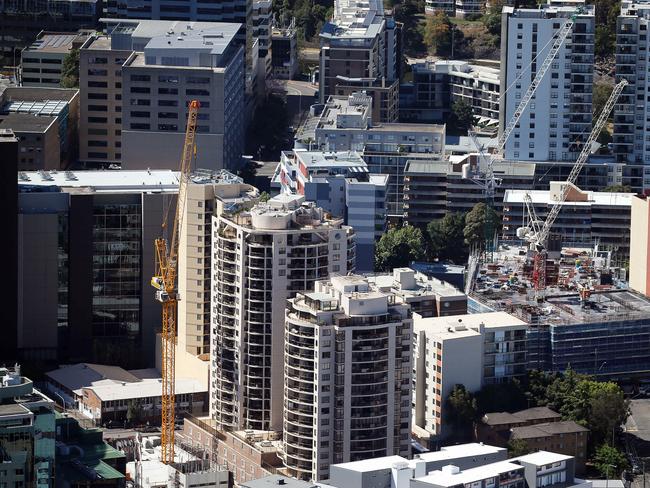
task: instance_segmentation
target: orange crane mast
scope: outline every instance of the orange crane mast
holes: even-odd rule
[[[174,222],[171,231],[171,245],[169,246],[166,238],[162,237],[155,240],[156,265],[157,275],[152,277],[151,284],[156,290],[155,295],[157,300],[162,303],[162,331],[161,338],[162,360],[162,408],[161,441],[162,456],[161,461],[165,464],[173,463],[174,459],[175,403],[175,353],[177,322],[177,304],[180,299],[177,287],[177,266],[179,233],[182,226],[188,182],[190,174],[192,159],[196,151],[195,141],[197,118],[200,103],[194,100],[189,103],[186,131],[180,166],[179,187]],[[162,224],[163,232],[167,227],[168,211]]]

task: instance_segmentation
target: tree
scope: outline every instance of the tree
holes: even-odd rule
[[[513,439],[508,442],[508,457],[515,457],[522,456],[528,454],[532,452],[532,450],[525,440],[521,439]]]
[[[477,246],[481,249],[484,249],[486,239],[485,232],[486,228],[492,228],[496,232],[499,224],[498,219],[498,215],[494,209],[482,202],[478,202],[473,208],[465,217],[465,222],[464,233],[465,241],[470,247]],[[493,236],[487,236],[491,238]]]
[[[525,393],[520,382],[515,379],[507,383],[503,383],[487,385],[480,390],[476,395],[478,410],[481,415],[490,412],[515,411],[523,409],[527,407],[527,401]]]
[[[460,99],[453,102],[450,116],[448,122],[448,126],[450,126],[451,131],[459,133],[466,133],[473,123],[473,109],[470,103],[464,99]]]
[[[416,0],[405,0],[400,3],[394,3],[394,12],[395,20],[403,24],[402,31],[402,38],[404,46],[404,54],[413,55],[421,54],[426,51],[423,39],[423,30],[419,21],[419,15],[424,9],[423,2]]]
[[[610,479],[617,477],[628,467],[628,463],[624,454],[616,448],[607,444],[602,444],[596,451],[593,461],[595,466],[603,478]]]
[[[256,110],[252,121],[248,129],[248,134],[246,139],[247,145],[246,152],[257,157],[258,159],[275,161],[279,160],[281,151],[292,147],[293,143],[289,135],[289,116],[285,100],[281,97],[277,95],[269,95],[264,103],[259,106]]]
[[[490,2],[490,6],[482,18],[482,22],[490,34],[496,37],[500,41],[502,21],[502,9],[504,4],[504,0],[497,0],[494,2]]]
[[[63,88],[79,88],[79,49],[73,49],[63,58],[61,73],[61,81],[60,83]]]
[[[596,382],[592,381],[589,385],[590,392],[589,413],[587,420],[587,424],[591,431],[592,439],[596,440],[600,439],[604,440],[609,439],[614,443],[614,434],[627,419],[630,413],[629,402],[625,397],[623,391],[616,383],[610,382]]]
[[[594,52],[596,56],[603,58],[610,56],[615,52],[615,43],[616,39],[615,32],[610,29],[608,25],[597,25],[595,32],[595,37]]]
[[[463,231],[465,224],[464,214],[458,213],[447,213],[442,219],[436,220],[429,223],[427,227],[428,251],[428,260],[438,259],[442,261],[449,260],[458,264],[465,262],[467,258],[467,252],[465,244]]]
[[[457,440],[467,440],[471,439],[474,425],[478,414],[477,402],[473,395],[467,391],[464,385],[457,383],[454,387],[447,400],[446,416],[448,421],[453,428],[454,436]]]
[[[424,241],[422,233],[419,228],[411,226],[402,226],[404,227],[394,228],[383,234],[376,246],[375,253],[375,268],[379,271],[389,271],[395,268],[408,266],[413,261],[421,260],[424,256]]]
[[[260,194],[259,199],[259,201],[262,202],[267,202],[271,197],[271,196],[268,192],[264,191]]]
[[[439,56],[445,56],[450,55],[452,43],[452,24],[448,16],[443,11],[437,11],[434,15],[427,18],[424,31],[424,42],[429,52]]]

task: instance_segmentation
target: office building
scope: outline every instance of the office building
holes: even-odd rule
[[[318,485],[308,482],[279,475],[273,475],[258,479],[254,479],[240,485],[243,488],[270,488],[278,485],[282,485],[286,488],[318,488]]]
[[[186,25],[184,30],[169,31],[163,35],[152,37],[141,52],[133,52],[122,66],[123,99],[129,99],[130,107],[122,111],[122,167],[126,169],[144,169],[150,166],[171,169],[177,168],[185,135],[186,108],[191,100],[198,100],[201,105],[198,116],[196,142],[197,148],[196,165],[209,169],[238,168],[243,150],[244,136],[244,49],[233,40],[240,28],[240,24],[216,24],[212,27],[195,29]]]
[[[444,409],[449,395],[457,384],[464,385],[467,391],[476,392],[486,385],[505,382],[526,375],[526,323],[514,316],[501,312],[442,316],[426,318],[418,315],[414,316],[415,343],[414,350],[414,432],[421,441],[427,443],[433,440],[439,440],[449,435]]]
[[[79,53],[80,76],[79,74],[80,107],[79,156],[80,161],[90,167],[106,167],[112,164],[121,164],[122,158],[122,71],[121,67],[132,51],[130,46],[119,49],[113,45],[113,37],[104,35],[92,35],[82,46]]]
[[[0,444],[2,448],[2,461],[0,465],[0,477],[9,486],[25,486],[54,487],[55,461],[55,419],[54,402],[33,387],[33,382],[28,378],[21,375],[20,368],[17,364],[14,368],[0,367]]]
[[[126,456],[124,452],[116,449],[103,440],[103,430],[96,428],[85,428],[81,426],[79,420],[69,415],[65,414],[56,417],[57,439],[56,473],[57,483],[75,486],[110,488],[123,488],[126,483]]]
[[[553,37],[568,19],[575,16],[575,24],[539,85],[533,98],[523,112],[518,124],[507,141],[504,152],[504,159],[527,161],[575,161],[591,130],[595,19],[593,6],[580,4],[581,10],[577,12],[575,4],[567,6],[550,1],[539,9],[506,7],[502,11],[501,72],[501,96],[499,126],[502,131],[513,115],[516,108],[551,47]]]
[[[5,299],[8,306],[3,307],[0,313],[0,319],[6,324],[17,324],[17,308],[18,258],[18,188],[13,179],[18,170],[18,154],[19,142],[12,130],[0,130],[0,178],[0,207],[4,209],[5,213],[3,226],[7,235],[0,243],[0,251],[6,260],[5,267],[5,279],[0,282],[0,292]],[[0,343],[0,356],[9,361],[17,360],[17,335],[15,326],[6,326],[3,330],[3,339]]]
[[[485,201],[484,192],[472,181],[462,176],[462,167],[467,164],[475,168],[479,159],[476,153],[464,156],[449,156],[447,160],[427,161],[411,160],[407,162],[404,171],[404,220],[411,225],[425,227],[431,221],[441,219],[448,213],[464,213],[469,211],[477,204]],[[503,181],[496,189],[494,207],[500,213],[503,209],[503,198],[508,189],[529,189],[533,184],[536,168],[534,164],[521,162],[506,162],[496,161],[493,165],[495,176]]]
[[[453,16],[455,12],[455,0],[425,0],[425,14],[433,15],[437,12],[443,12],[449,16]]]
[[[404,193],[404,168],[409,159],[431,160],[443,158],[445,149],[445,125],[406,124],[396,123],[373,123],[372,118],[372,101],[370,96],[363,92],[356,92],[347,97],[330,97],[325,105],[308,118],[298,132],[295,148],[316,148],[326,151],[358,151],[366,162],[370,174],[388,174],[387,215],[401,218],[403,213]]]
[[[87,34],[74,32],[50,32],[42,31],[30,46],[23,49],[21,53],[21,60],[22,86],[27,87],[31,86],[57,88],[61,86],[61,71],[65,57],[73,50],[78,50],[87,38]]]
[[[286,315],[285,378],[285,398],[283,440],[283,458],[290,474],[301,479],[325,480],[330,477],[329,464],[356,461],[380,456],[395,455],[409,456],[410,450],[411,359],[412,323],[410,307],[389,292],[381,291],[360,275],[333,276],[329,281],[317,281],[314,292],[299,294],[288,302]]]
[[[401,28],[392,17],[385,16],[382,2],[372,0],[359,6],[348,0],[336,0],[332,20],[325,24],[320,34],[320,75],[319,94],[320,102],[324,104],[331,95],[348,96],[353,92],[364,89],[373,95],[373,121],[378,122],[393,122],[397,120],[398,102],[398,86],[401,70],[401,45],[400,36]]]
[[[330,218],[325,211],[305,201],[303,195],[279,195],[246,211],[213,217],[212,228],[212,284],[211,396],[210,415],[216,422],[216,428],[226,430],[280,430],[282,425],[283,391],[284,312],[287,299],[299,292],[313,289],[314,283],[331,275],[344,275],[354,270],[355,254],[355,232],[339,218]]]
[[[18,0],[11,0],[0,3],[0,56],[3,66],[17,66],[20,61],[20,53],[22,49],[32,44],[42,31],[76,32],[80,29],[86,29],[93,30],[97,28],[99,19],[102,13],[102,3],[95,0],[41,0],[27,4]]]
[[[481,0],[455,0],[455,17],[463,19],[480,17],[484,13],[486,6],[486,2]]]
[[[499,118],[500,72],[495,68],[471,64],[465,61],[449,60],[439,60],[411,64],[413,76],[412,81],[400,87],[400,121],[427,122],[442,122],[448,117],[455,102],[462,101],[469,103],[479,124],[497,126]],[[409,98],[402,97],[402,87],[406,88]]]
[[[167,171],[87,171],[48,173],[19,173],[18,254],[19,285],[18,298],[17,346],[23,358],[56,362],[75,362],[90,361],[103,364],[117,364],[132,368],[154,365],[155,334],[161,319],[160,305],[155,299],[149,280],[155,273],[154,239],[162,235],[161,225],[168,207],[178,193],[178,173]],[[179,345],[203,343],[203,327],[186,330],[187,322],[181,319]],[[190,194],[194,199],[193,185],[218,186],[231,178],[204,174],[195,174],[190,185]],[[196,290],[194,285],[184,278],[178,282],[181,293]],[[205,255],[206,243],[196,241],[197,253]],[[194,306],[199,297],[187,296],[188,303]],[[242,197],[246,196],[250,187],[243,185]],[[218,207],[208,194],[209,204]],[[187,276],[187,280],[197,281],[197,277]]]
[[[19,149],[18,170],[25,171],[65,169],[77,159],[77,129],[79,109],[79,91],[74,89],[31,87],[6,87],[0,94],[0,129],[11,129],[19,140]]]
[[[635,196],[631,197],[631,221],[629,239],[630,245],[629,272],[629,284],[632,289],[646,296],[650,296],[650,259],[648,254],[650,247],[649,235],[650,219],[650,201],[644,196]]]
[[[571,185],[560,213],[551,229],[552,232],[561,236],[564,246],[581,246],[592,247],[597,244],[599,249],[612,251],[615,259],[621,261],[629,258],[630,246],[630,221],[632,193],[589,192],[583,191],[574,185]],[[503,222],[502,231],[504,240],[517,240],[516,232],[518,228],[523,227],[529,218],[526,208],[525,195],[530,195],[537,217],[543,221],[564,190],[565,182],[550,182],[550,190],[506,190],[503,199]]]
[[[271,73],[272,68],[271,59],[272,27],[272,12],[271,10],[272,4],[271,0],[256,0],[253,2],[252,19],[252,23],[253,29],[252,33],[253,37],[257,42],[258,54],[258,76],[261,80],[265,80]]]
[[[650,162],[650,146],[646,135],[649,129],[648,123],[648,104],[643,94],[648,89],[645,73],[648,44],[647,31],[650,20],[650,6],[642,2],[623,2],[616,24],[616,83],[624,79],[629,83],[623,90],[614,109],[613,152],[617,162],[626,164],[625,173],[625,183],[638,192],[650,187],[650,170],[647,166]]]
[[[160,411],[162,407],[162,380],[159,372],[152,368],[128,371],[120,367],[83,363],[65,366],[46,373],[47,388],[50,393],[65,402],[68,409],[76,409],[82,415],[90,419],[98,426],[113,422],[117,423],[127,421],[142,424],[146,422],[156,423],[160,422]],[[207,409],[207,386],[194,379],[175,376],[175,402],[177,415],[187,414],[201,416]]]
[[[280,162],[272,179],[272,185],[279,186],[281,193],[304,195],[306,200],[311,201],[334,216],[343,218],[346,224],[354,228],[357,238],[357,254],[356,269],[360,271],[372,271],[374,267],[374,255],[375,243],[386,230],[386,199],[388,176],[369,174],[366,163],[357,152],[329,152],[294,150],[282,152]]]
[[[237,162],[241,152],[237,147],[241,143],[236,134],[232,134],[232,143],[223,143],[221,134],[229,128],[238,129],[241,120],[238,116],[224,119],[223,111],[230,117],[229,106],[232,110],[244,92],[227,84],[230,95],[224,96],[223,68],[210,69],[196,66],[190,75],[187,68],[169,67],[169,74],[165,76],[163,66],[151,66],[150,70],[142,68],[133,72],[144,71],[149,74],[134,74],[154,81],[154,87],[134,86],[135,92],[131,93],[131,79],[125,80],[123,89],[123,64],[128,60],[133,63],[134,52],[143,53],[148,44],[155,38],[174,37],[174,46],[188,39],[187,35],[217,29],[209,34],[221,39],[217,44],[227,52],[221,60],[234,61],[234,66],[227,65],[225,69],[238,69],[239,54],[232,41],[232,36],[242,36],[242,27],[210,22],[194,22],[110,19],[103,19],[110,36],[93,35],[80,49],[81,118],[84,126],[80,134],[80,160],[90,166],[106,167],[112,164],[122,164],[124,148],[129,159],[122,168],[129,169],[145,169],[149,167],[177,169],[183,137],[181,130],[187,118],[183,105],[194,99],[203,101],[199,120],[212,122],[199,123],[197,141],[206,140],[207,148],[196,155],[206,161],[198,167],[218,169],[218,159],[223,159],[223,152],[235,154],[229,157]],[[165,143],[153,140],[152,145],[167,149],[165,157],[153,160],[150,153],[140,154],[137,149],[144,151],[144,147],[132,144],[127,147],[125,143],[141,136],[142,128],[135,135],[126,121],[136,111],[135,127],[149,127],[150,139],[162,138]],[[240,75],[230,70],[226,80]],[[146,64],[142,54],[137,54],[140,64]],[[157,43],[172,48],[164,40],[158,39]],[[127,101],[128,110],[123,110],[123,99]],[[182,103],[177,99],[179,92],[184,96]],[[150,112],[151,107],[157,108],[160,112]],[[148,113],[149,118],[139,116]],[[168,95],[175,99],[165,100]],[[215,67],[220,64],[214,59]],[[167,131],[159,130],[159,125]],[[126,133],[122,136],[123,127]]]
[[[272,74],[275,79],[293,79],[297,73],[299,68],[298,63],[297,36],[294,19],[288,27],[273,25],[271,35],[271,41],[272,45],[271,56]]]

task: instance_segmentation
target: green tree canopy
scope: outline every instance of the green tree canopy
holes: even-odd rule
[[[474,118],[473,113],[473,109],[470,103],[464,99],[453,102],[451,109],[451,113],[448,121],[448,125],[452,132],[461,133],[466,133],[468,129],[472,126]]]
[[[465,242],[470,246],[477,246],[482,250],[485,246],[486,235],[485,235],[486,229],[491,229],[496,232],[499,226],[499,220],[498,215],[494,209],[482,202],[478,202],[473,208],[465,217],[465,225],[464,232]]]
[[[595,466],[603,478],[608,479],[617,478],[623,470],[627,469],[628,465],[627,459],[623,453],[615,447],[605,444],[603,444],[597,448],[593,461]]]
[[[477,419],[478,413],[477,401],[471,393],[467,391],[464,385],[457,383],[454,387],[447,400],[447,407],[445,411],[448,420],[453,429],[454,435],[457,440],[469,440],[472,436],[474,423]]]
[[[394,268],[407,266],[413,261],[421,260],[424,256],[424,241],[422,232],[419,228],[411,226],[404,226],[391,229],[384,233],[376,246],[375,253],[375,268],[380,271],[389,271]]]
[[[601,190],[603,192],[619,192],[628,193],[632,192],[632,191],[631,187],[627,185],[616,184],[614,185],[610,185],[606,187]]]
[[[526,441],[522,439],[513,439],[507,443],[508,453],[509,457],[515,457],[522,456],[528,454],[532,452],[532,450]]]
[[[63,88],[79,88],[79,49],[73,49],[64,57],[61,72],[61,81],[60,83]]]
[[[452,41],[452,24],[448,16],[444,12],[440,11],[432,15],[427,17],[424,33],[424,42],[429,52],[432,54],[440,56],[446,56],[451,53]]]
[[[465,245],[463,232],[465,224],[464,214],[460,213],[447,213],[442,219],[436,220],[429,223],[427,227],[428,249],[428,260],[438,259],[442,261],[449,260],[458,264],[466,262],[467,256],[467,250]]]

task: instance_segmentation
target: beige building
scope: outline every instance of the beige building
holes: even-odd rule
[[[72,32],[50,32],[42,31],[31,45],[23,49],[21,53],[21,60],[22,86],[29,87],[35,86],[57,88],[61,86],[61,75],[64,59],[73,49],[79,49],[87,38],[87,34]]]
[[[447,399],[456,384],[462,384],[470,392],[479,391],[483,385],[503,382],[526,373],[526,323],[504,312],[492,312],[441,317],[424,318],[416,314],[414,318],[414,370],[415,386],[413,394],[413,430],[416,437],[425,443],[443,438],[449,434],[445,426],[444,408]]]
[[[257,189],[243,182],[240,178],[223,171],[217,183],[213,183],[206,172],[206,181],[202,183],[200,173],[194,173],[192,182],[187,186],[187,197],[179,244],[178,282],[181,299],[178,305],[178,351],[198,358],[203,361],[209,361],[210,345],[211,259],[212,250],[211,241],[212,217],[221,215],[224,210],[245,209],[253,205],[258,195]]]
[[[650,201],[647,196],[636,195],[631,198],[631,226],[630,235],[629,284],[631,288],[647,296],[650,296],[650,235],[649,231],[650,227]]]
[[[347,275],[316,282],[315,292],[299,294],[288,302],[286,313],[284,368],[285,372],[285,397],[282,456],[291,476],[306,480],[327,480],[330,476],[330,464],[355,461],[381,456],[396,455],[408,456],[410,452],[411,354],[413,322],[410,307],[391,291],[382,289],[365,277],[357,275]]]
[[[250,429],[257,430],[280,430],[282,425],[283,391],[284,319],[286,300],[299,292],[312,290],[315,282],[333,275],[344,275],[353,270],[355,261],[355,237],[353,229],[343,225],[343,219],[329,217],[322,209],[296,195],[280,195],[257,205],[249,211],[224,213],[212,220],[212,304],[211,397],[210,413],[218,428],[226,430]]]
[[[79,135],[80,153],[79,160],[87,163],[119,164],[121,160],[122,98],[122,78],[121,67],[132,50],[112,49],[110,36],[92,36],[81,46],[79,59],[80,67],[80,131]]]

